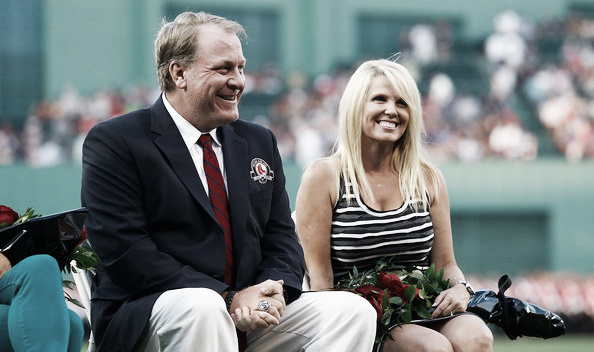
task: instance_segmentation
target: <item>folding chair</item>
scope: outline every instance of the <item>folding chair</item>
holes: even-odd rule
[[[93,272],[76,268],[76,273],[73,269],[72,275],[80,296],[80,303],[84,306],[88,321],[91,326],[90,304],[91,294],[91,283],[94,276]],[[90,333],[88,347],[87,352],[96,352],[96,348],[92,331]],[[71,264],[75,266],[74,260]]]
[[[302,284],[302,290],[304,291],[308,291],[310,290],[308,273],[307,274],[307,269],[306,272],[305,272]],[[295,232],[296,230],[296,221],[297,223],[296,211],[294,211],[291,213],[291,217],[295,225]]]

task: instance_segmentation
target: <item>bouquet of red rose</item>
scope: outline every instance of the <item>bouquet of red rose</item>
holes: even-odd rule
[[[26,257],[37,254],[48,254],[56,259],[61,270],[66,273],[70,273],[78,268],[84,270],[93,270],[99,261],[98,257],[89,246],[84,244],[86,233],[84,226],[87,210],[83,208],[62,212],[46,216],[37,215],[33,209],[29,208],[20,216],[12,208],[0,204],[0,252],[6,256],[13,266]],[[71,302],[83,308],[82,304],[65,292],[66,299]],[[63,286],[71,289],[74,285],[73,281],[64,279]]]
[[[360,273],[355,266],[353,272],[349,274],[349,278],[339,281],[335,287],[336,289],[350,291],[360,295],[370,302],[377,312],[377,324],[376,343],[380,343],[390,336],[391,329],[402,324],[424,320],[431,319],[430,309],[438,294],[449,287],[449,280],[443,280],[443,268],[437,273],[433,264],[424,272],[414,267],[392,264],[393,258],[379,260],[375,268]]]
[[[88,248],[80,246],[87,236],[84,226],[87,210],[83,208],[76,209],[45,216],[37,215],[32,208],[28,208],[24,214],[20,216],[10,207],[2,205],[0,209],[0,250],[10,261],[13,266],[26,257],[36,254],[47,254],[53,256],[57,261],[61,270],[69,272],[73,269],[70,264],[73,259],[80,268],[85,269],[97,262],[97,258],[90,253]]]

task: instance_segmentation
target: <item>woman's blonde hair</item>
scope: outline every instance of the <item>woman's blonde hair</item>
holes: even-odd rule
[[[170,62],[175,61],[186,67],[192,64],[197,57],[198,53],[198,45],[196,38],[200,26],[207,24],[214,24],[231,33],[235,34],[241,39],[246,39],[246,32],[242,25],[234,21],[218,16],[204,12],[195,13],[193,12],[185,12],[178,15],[173,22],[168,22],[164,19],[155,41],[155,57],[157,68],[157,73],[160,89],[164,92],[169,92],[175,90],[175,85],[169,73]]]
[[[365,105],[374,78],[381,76],[386,77],[390,83],[408,105],[409,117],[408,127],[403,135],[395,144],[392,156],[392,170],[399,175],[400,188],[404,198],[416,204],[420,201],[424,209],[428,209],[430,201],[427,193],[426,180],[433,185],[433,189],[437,192],[438,179],[436,170],[429,162],[423,146],[423,139],[425,135],[422,113],[421,96],[414,79],[405,67],[391,60],[381,59],[367,61],[360,65],[351,77],[346,86],[339,105],[338,118],[338,137],[334,147],[334,156],[338,157],[340,166],[340,175],[346,184],[350,184],[354,193],[363,195],[367,199],[374,200],[373,194],[363,166],[361,146],[362,126]],[[350,188],[346,186],[346,192],[350,192]]]

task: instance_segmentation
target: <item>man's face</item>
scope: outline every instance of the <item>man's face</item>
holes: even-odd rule
[[[246,61],[243,55],[241,42],[235,34],[226,31],[215,25],[202,25],[197,36],[198,46],[198,55],[195,61],[185,71],[186,84],[186,108],[191,113],[185,117],[202,131],[208,131],[235,121],[239,116],[238,106],[241,95],[245,87],[245,81],[244,68]]]

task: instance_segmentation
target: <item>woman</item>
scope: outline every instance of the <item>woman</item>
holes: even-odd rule
[[[413,78],[403,66],[390,60],[374,60],[363,63],[354,73],[346,87],[339,105],[339,135],[333,156],[315,161],[305,172],[297,195],[296,212],[298,233],[304,249],[311,290],[329,290],[355,266],[360,272],[374,267],[378,260],[396,254],[398,263],[426,268],[433,262],[437,270],[444,269],[444,279],[450,279],[451,287],[437,296],[432,317],[450,316],[465,311],[472,292],[455,260],[451,232],[448,193],[443,176],[439,170],[428,162],[422,146],[423,126],[420,94]],[[470,313],[422,325],[406,324],[391,330],[391,338],[384,342],[383,351],[492,351],[493,339],[492,333],[480,318]]]
[[[42,351],[81,352],[84,331],[81,319],[77,314],[67,308],[62,287],[62,277],[58,264],[54,258],[48,255],[34,255],[26,258],[19,262],[13,267],[7,257],[0,252],[0,351]]]

